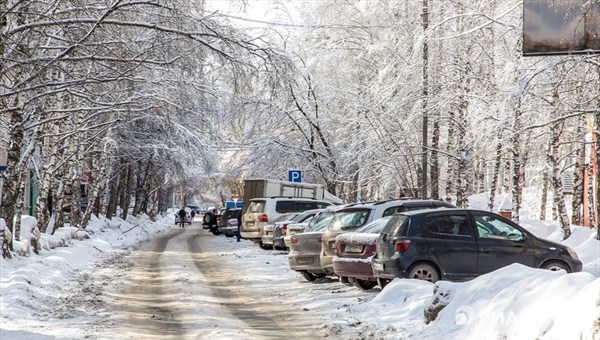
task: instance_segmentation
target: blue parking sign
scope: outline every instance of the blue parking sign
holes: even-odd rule
[[[288,170],[288,181],[291,182],[295,182],[299,183],[302,182],[302,170]]]

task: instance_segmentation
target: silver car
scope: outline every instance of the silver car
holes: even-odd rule
[[[308,226],[305,228],[304,232],[290,236],[289,243],[290,243],[288,257],[288,262],[291,269],[300,272],[306,280],[313,281],[326,275],[322,268],[320,263],[321,243],[320,243],[322,234],[333,217],[335,211],[328,209],[319,213],[312,218]]]
[[[282,223],[288,223],[293,222],[294,217],[298,216],[301,213],[287,213],[280,216],[271,222],[266,224],[262,228],[262,235],[260,244],[259,244],[261,248],[266,249],[272,249],[273,245],[273,232],[275,225]]]

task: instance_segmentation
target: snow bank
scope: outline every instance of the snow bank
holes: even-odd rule
[[[372,337],[388,339],[408,338],[413,339],[587,339],[596,339],[600,333],[599,323],[600,311],[598,296],[600,285],[600,279],[585,272],[569,274],[530,268],[519,264],[514,264],[464,283],[440,281],[435,284],[416,280],[395,279],[373,300],[347,309],[346,314],[351,324],[361,319],[362,326],[358,332]],[[437,309],[437,316],[428,324],[424,313]]]
[[[81,269],[90,267],[117,249],[134,245],[172,226],[160,222],[152,223],[146,215],[135,217],[131,216],[127,221],[117,218],[110,220],[93,216],[86,231],[73,227],[58,228],[53,235],[41,234],[41,242],[43,246],[39,254],[28,251],[31,246],[28,241],[37,229],[35,217],[23,216],[23,226],[20,241],[14,241],[15,247],[19,247],[25,256],[17,256],[8,260],[0,257],[0,283],[2,288],[0,292],[0,307],[3,317],[10,318],[14,317],[27,318],[44,313],[45,309],[51,309],[62,284],[70,279],[73,273]],[[90,239],[82,238],[86,234],[90,235]],[[5,222],[0,219],[0,226]]]

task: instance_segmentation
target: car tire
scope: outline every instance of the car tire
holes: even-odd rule
[[[387,279],[377,278],[377,285],[383,290],[388,283],[389,285],[390,280]]]
[[[544,269],[552,271],[556,271],[563,270],[569,273],[571,272],[570,268],[565,264],[563,262],[557,261],[549,261],[545,263],[544,263],[541,268]]]
[[[363,290],[369,290],[373,288],[377,285],[377,282],[368,280],[353,279],[352,282],[354,285],[356,287]]]
[[[271,250],[273,249],[272,245],[268,245],[264,244],[261,242],[259,242],[259,247],[264,250]]]
[[[411,267],[408,273],[407,278],[413,279],[417,279],[426,281],[434,283],[440,280],[440,276],[436,268],[430,264],[424,263],[418,263]]]
[[[303,276],[307,281],[314,282],[316,279],[325,277],[325,274],[321,273],[319,274],[312,273],[307,271],[303,271],[301,272]]]
[[[203,221],[205,224],[209,224],[211,225],[216,223],[212,222],[216,219],[214,214],[207,212],[203,217]]]

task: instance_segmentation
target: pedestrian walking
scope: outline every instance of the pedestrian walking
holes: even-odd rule
[[[195,214],[196,214],[194,210],[192,210],[190,214],[191,218],[191,222],[195,221],[194,220]]]
[[[180,223],[179,223],[181,228],[183,228],[185,223],[185,218],[187,214],[184,208],[181,208],[178,213],[180,219]]]

